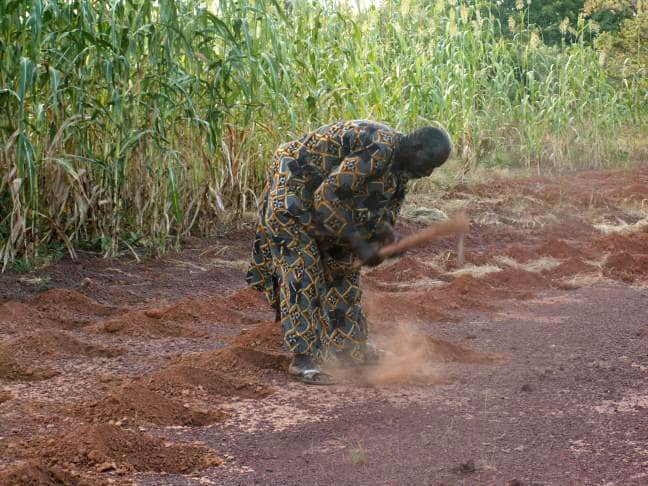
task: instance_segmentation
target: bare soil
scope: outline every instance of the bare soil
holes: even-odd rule
[[[456,241],[449,237],[364,273],[364,298],[372,339],[388,352],[382,365],[351,370],[328,366],[340,383],[331,387],[308,387],[287,377],[288,354],[283,350],[280,328],[260,294],[244,287],[243,274],[253,235],[252,226],[219,238],[185,241],[184,250],[161,258],[107,260],[88,254],[27,273],[8,273],[0,276],[0,484],[648,484],[648,450],[648,166],[625,170],[584,172],[555,179],[498,180],[477,186],[458,185],[438,198],[413,196],[409,203],[449,211],[465,206],[474,219],[466,243],[466,266],[456,267]],[[401,233],[415,232],[421,224],[413,220],[401,222]]]

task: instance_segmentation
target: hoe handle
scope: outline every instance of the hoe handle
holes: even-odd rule
[[[394,256],[438,238],[455,234],[459,235],[458,255],[459,265],[463,264],[463,235],[468,232],[469,226],[469,219],[465,211],[461,211],[452,218],[446,221],[434,224],[418,232],[404,238],[397,242],[382,247],[379,251],[379,255],[384,258]]]

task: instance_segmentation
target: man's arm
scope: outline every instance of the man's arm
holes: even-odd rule
[[[407,178],[401,175],[398,181],[398,186],[394,194],[384,208],[383,213],[376,227],[375,236],[376,234],[376,241],[385,244],[391,243],[397,241],[399,237],[395,229],[397,219],[399,214],[406,194]]]

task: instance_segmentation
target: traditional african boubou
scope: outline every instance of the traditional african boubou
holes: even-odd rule
[[[419,140],[424,133],[404,135],[380,123],[359,120],[336,123],[324,126],[298,140],[283,145],[276,151],[263,195],[251,266],[247,276],[248,283],[263,292],[280,316],[286,347],[296,355],[307,356],[315,362],[332,355],[360,362],[364,359],[367,337],[367,325],[361,306],[360,272],[353,264],[356,257],[370,266],[381,262],[376,253],[379,246],[396,238],[393,228],[406,192],[408,179],[430,174],[433,168],[416,158],[441,158],[444,162],[450,151],[449,140],[443,131],[432,128],[436,144],[433,151]],[[407,158],[400,161],[399,151]]]

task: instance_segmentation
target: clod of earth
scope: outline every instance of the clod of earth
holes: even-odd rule
[[[57,376],[59,372],[40,365],[34,361],[23,359],[13,358],[8,354],[2,353],[0,356],[0,379],[11,381],[34,381],[45,380]]]
[[[0,344],[0,353],[12,354],[15,356],[31,357],[41,359],[44,357],[69,357],[76,356],[99,357],[113,357],[122,354],[123,350],[112,349],[83,342],[63,331],[55,330],[44,330],[38,332],[5,341]]]
[[[221,411],[208,411],[208,412],[193,410],[175,401],[135,383],[114,388],[106,397],[96,402],[75,407],[76,414],[87,418],[90,422],[97,423],[122,420],[126,418],[135,423],[149,422],[158,425],[169,426],[173,425],[194,426],[205,426],[222,420],[227,416]]]
[[[28,461],[22,464],[11,467],[5,471],[0,471],[0,484],[13,485],[63,486],[89,486],[91,483],[81,480],[70,473],[58,467],[49,467],[36,460],[34,461]]]
[[[222,464],[222,460],[211,451],[204,447],[185,444],[170,444],[161,439],[142,433],[135,432],[108,424],[80,426],[74,431],[57,436],[53,442],[49,439],[35,439],[25,446],[27,453],[45,459],[50,467],[80,468],[85,467],[95,468],[105,463],[114,464],[120,469],[143,472],[150,471],[174,473],[178,474],[196,471]]]

